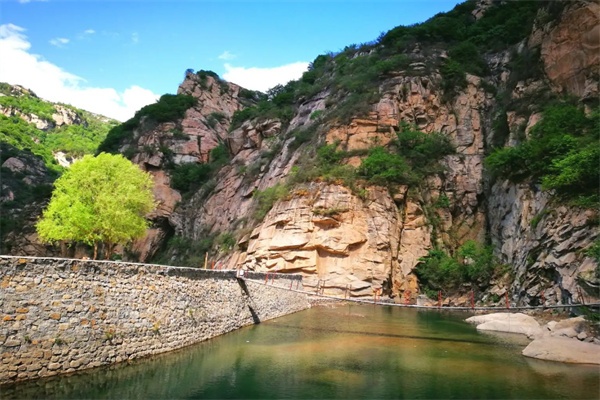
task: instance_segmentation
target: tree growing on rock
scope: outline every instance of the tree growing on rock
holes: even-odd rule
[[[103,244],[105,258],[110,258],[116,245],[123,245],[136,238],[142,237],[148,225],[146,215],[156,208],[152,192],[153,182],[151,176],[122,156],[102,153],[95,157],[88,155],[75,163],[55,182],[51,200],[42,217],[35,227],[41,240],[48,243],[65,242],[69,243],[81,242],[94,247],[94,259],[98,258],[98,245]]]

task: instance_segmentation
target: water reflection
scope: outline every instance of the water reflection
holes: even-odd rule
[[[575,366],[528,359],[520,355],[523,346],[510,338],[479,334],[474,327],[463,322],[464,316],[384,307],[350,305],[333,308],[317,308],[243,329],[177,352],[128,365],[115,367],[67,377],[48,379],[4,389],[1,398],[109,398],[114,399],[179,398],[184,399],[207,398],[461,398],[598,398],[600,373],[596,367]]]

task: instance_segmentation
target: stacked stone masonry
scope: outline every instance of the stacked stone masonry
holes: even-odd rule
[[[77,371],[125,361],[178,349],[249,325],[299,311],[310,307],[306,295],[298,292],[282,290],[273,286],[302,288],[301,276],[271,274],[268,285],[262,284],[265,274],[247,273],[247,278],[261,281],[261,283],[236,279],[236,271],[216,271],[145,264],[120,263],[84,260],[40,258],[24,258],[1,256],[0,261],[0,385],[30,379]]]

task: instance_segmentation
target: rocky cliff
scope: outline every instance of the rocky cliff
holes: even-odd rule
[[[303,273],[306,286],[339,296],[370,297],[378,291],[397,301],[412,301],[426,289],[415,268],[434,250],[457,258],[463,245],[472,242],[492,245],[497,264],[506,264],[490,277],[455,286],[453,303],[462,303],[460,295],[474,289],[478,301],[499,302],[502,295],[519,304],[560,303],[598,300],[598,263],[589,250],[597,245],[598,209],[563,201],[532,177],[517,181],[489,174],[485,159],[494,149],[517,146],[531,137],[548,104],[570,97],[589,114],[598,106],[598,3],[587,1],[527,5],[466,2],[451,12],[412,28],[398,27],[371,44],[350,46],[339,53],[318,56],[302,79],[271,91],[268,98],[223,81],[212,73],[188,71],[177,93],[197,99],[181,118],[161,122],[143,117],[129,138],[121,141],[118,149],[155,176],[155,194],[161,205],[152,217],[155,222],[145,239],[135,243],[128,256],[136,259],[202,266],[205,252],[217,265],[263,271]],[[376,147],[399,152],[398,140],[406,126],[429,135],[443,135],[455,149],[416,175],[384,182],[368,178],[364,162]],[[175,183],[184,169],[191,171],[201,165],[211,165],[209,177],[192,178],[185,188]],[[444,23],[463,20],[474,36],[461,42]],[[320,149],[328,146],[338,156],[326,172],[319,164]],[[215,164],[215,149],[227,148],[228,163]],[[459,262],[468,266],[475,262],[466,255]]]

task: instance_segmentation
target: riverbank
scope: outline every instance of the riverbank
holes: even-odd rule
[[[544,360],[578,364],[591,364],[600,365],[600,341],[597,330],[582,317],[568,318],[554,318],[544,313],[529,315],[521,313],[494,313],[492,314],[478,315],[466,319],[467,322],[477,325],[477,329],[481,331],[490,331],[512,333],[526,335],[531,341],[522,352],[523,356]]]

